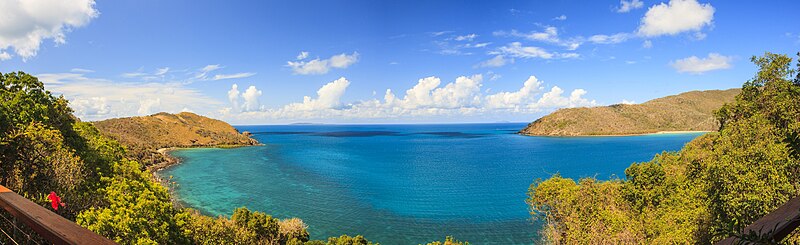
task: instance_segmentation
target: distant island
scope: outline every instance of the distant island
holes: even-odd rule
[[[540,136],[581,136],[604,135],[629,135],[655,133],[673,131],[717,131],[719,124],[713,114],[714,110],[719,109],[723,104],[733,102],[736,95],[740,93],[741,89],[693,91],[651,100],[641,104],[617,104],[608,106],[585,108],[570,108],[558,110],[531,123],[518,133],[525,135]]]
[[[147,116],[118,118],[94,122],[95,127],[105,135],[118,141],[129,148],[127,152],[137,159],[141,159],[142,163],[148,166],[163,167],[176,161],[164,155],[165,149],[176,147],[229,147],[259,145],[258,141],[249,137],[248,131],[241,133],[229,124],[225,122],[188,112],[173,114],[163,112]]]

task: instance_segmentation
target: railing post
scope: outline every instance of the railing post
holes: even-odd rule
[[[20,221],[46,240],[53,244],[116,244],[116,243],[85,228],[79,226],[73,222],[66,219],[27,199],[0,185],[0,206],[12,216],[16,223]],[[15,228],[15,236],[18,231]]]

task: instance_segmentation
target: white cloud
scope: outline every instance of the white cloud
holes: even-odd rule
[[[74,68],[70,70],[70,72],[77,73],[91,73],[95,72],[94,70],[78,68]]]
[[[147,115],[156,113],[160,111],[161,103],[161,99],[159,98],[146,98],[148,99],[144,99],[140,100],[139,104],[140,104],[138,111],[137,111],[139,115]]]
[[[237,84],[233,84],[231,88],[232,89],[228,91],[228,98],[233,108],[233,110],[240,111],[239,102],[239,97],[240,93],[238,89],[238,85]]]
[[[530,100],[534,99],[534,95],[541,92],[544,88],[540,85],[543,83],[534,76],[530,76],[524,83],[522,88],[520,90],[513,92],[501,92],[486,96],[486,104],[487,108],[493,108],[512,109],[519,110],[522,105],[532,102]]]
[[[544,59],[563,58],[578,58],[580,54],[574,53],[563,53],[549,52],[542,48],[533,46],[524,46],[519,42],[513,42],[505,46],[500,47],[497,51],[490,52],[489,54],[496,55],[503,55],[511,57],[520,58],[540,58]]]
[[[203,80],[207,79],[207,75],[211,72],[219,69],[222,68],[219,64],[215,64],[211,65],[207,65],[199,70],[201,71],[194,76],[196,77],[194,78]]]
[[[507,64],[515,63],[513,58],[506,59],[503,55],[497,55],[492,58],[488,60],[482,62],[477,65],[476,67],[501,67]]]
[[[321,87],[317,92],[317,98],[313,99],[309,96],[304,96],[302,103],[293,103],[285,106],[284,110],[297,110],[306,111],[324,109],[333,109],[339,107],[341,103],[340,100],[350,83],[346,78],[342,77]]]
[[[355,52],[349,55],[344,53],[332,56],[328,59],[322,59],[318,58],[308,61],[288,61],[286,65],[292,69],[294,74],[308,75],[311,74],[326,74],[332,68],[344,69],[357,62],[359,57],[359,53]]]
[[[406,109],[427,108],[446,108],[450,109],[454,108],[474,106],[480,103],[480,91],[482,75],[475,75],[470,77],[461,76],[457,78],[455,82],[449,83],[443,87],[439,87],[441,80],[436,77],[429,77],[420,79],[416,85],[407,91],[403,99],[396,99],[391,90],[387,90],[386,94],[387,104],[401,107]]]
[[[668,4],[663,3],[650,7],[646,14],[641,20],[637,33],[639,35],[647,37],[652,37],[664,35],[675,35],[682,32],[691,31],[700,32],[704,26],[711,26],[715,10],[711,4],[701,4],[694,0],[671,0]]]
[[[0,60],[10,59],[11,55],[4,50],[11,49],[24,60],[34,57],[37,53],[43,40],[52,39],[57,45],[66,43],[66,33],[72,29],[84,26],[99,14],[95,7],[95,0],[5,0],[0,2],[0,10],[2,10],[2,21],[0,21]]]
[[[456,36],[454,39],[454,40],[459,41],[471,41],[477,37],[479,35],[473,34],[464,35],[460,36]]]
[[[620,0],[620,5],[617,9],[618,14],[619,13],[625,13],[635,9],[643,8],[644,4],[641,0]]]
[[[0,61],[2,61],[7,60],[12,58],[12,57],[9,53],[4,51],[0,51]]]
[[[338,55],[333,56],[329,59],[330,67],[337,68],[346,68],[353,64],[357,62],[359,54],[355,51],[352,55],[348,55],[343,53]]]
[[[296,58],[297,60],[301,60],[305,59],[309,56],[309,52],[305,51],[301,51],[297,56]]]
[[[256,74],[257,73],[248,72],[244,72],[246,73],[225,74],[217,74],[211,79],[214,80],[234,79],[250,77]]]
[[[155,73],[154,74],[154,75],[159,76],[161,76],[167,73],[170,69],[169,67],[163,67],[165,68],[161,68],[157,69]]]
[[[89,77],[82,73],[54,73],[52,74],[41,74],[35,75],[45,84],[46,88],[56,94],[64,95],[70,102],[70,106],[75,110],[75,114],[83,120],[100,120],[108,118],[138,115],[144,115],[162,111],[171,112],[178,112],[186,108],[201,112],[218,107],[223,104],[206,96],[197,90],[186,87],[180,83],[123,82]]]
[[[636,102],[635,101],[631,101],[624,99],[619,103],[622,104],[636,104]]]
[[[246,111],[254,111],[263,109],[260,104],[259,98],[262,94],[262,91],[257,89],[256,87],[251,85],[245,91],[241,96],[242,97],[244,101],[243,106],[243,110]]]
[[[108,114],[111,112],[106,97],[89,97],[85,98],[76,98],[70,101],[69,105],[75,112],[76,116],[83,118],[90,116],[103,116]]]
[[[563,21],[567,19],[567,16],[562,14],[563,15],[558,16],[552,19],[554,20]]]
[[[568,50],[574,50],[578,48],[583,42],[581,37],[577,37],[568,39],[563,39],[559,37],[558,28],[550,26],[546,26],[543,31],[537,32],[523,33],[516,30],[511,30],[510,32],[502,31],[497,31],[493,33],[496,36],[506,36],[521,37],[533,41],[538,41],[553,44],[564,47]]]
[[[340,101],[351,82],[343,77],[324,85],[318,90],[315,98],[306,95],[301,102],[293,103],[274,109],[264,109],[238,113],[230,107],[218,111],[220,116],[235,121],[264,122],[264,120],[290,122],[299,120],[350,121],[362,122],[369,120],[400,120],[407,121],[446,117],[450,118],[473,117],[479,118],[488,115],[527,115],[563,107],[590,106],[598,105],[595,101],[584,98],[586,91],[582,89],[576,89],[566,96],[561,88],[554,86],[548,91],[544,90],[543,83],[534,77],[529,78],[520,90],[512,92],[502,92],[491,94],[481,92],[483,75],[460,76],[452,82],[443,85],[439,77],[428,77],[420,79],[400,97],[396,96],[391,89],[387,89],[382,100],[372,99],[345,104]]]
[[[644,48],[648,48],[646,49],[652,48],[652,42],[649,40],[645,40],[644,42],[643,40],[642,47]]]
[[[591,36],[588,40],[591,42],[599,44],[615,44],[623,42],[627,40],[631,35],[627,33],[616,33],[618,34],[608,35],[595,35]]]
[[[681,73],[685,73],[700,74],[710,71],[730,68],[733,58],[729,56],[724,56],[717,53],[709,53],[706,58],[698,58],[697,56],[693,56],[686,58],[677,60],[670,63],[671,66],[677,71]]]

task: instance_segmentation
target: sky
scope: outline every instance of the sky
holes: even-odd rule
[[[725,89],[739,87],[757,71],[749,57],[769,52],[792,55],[800,51],[800,26],[795,23],[800,1],[595,0],[589,1],[190,1],[0,0],[0,73],[22,71],[37,76],[49,90],[68,99],[77,116],[86,121],[169,112],[188,111],[239,124],[334,123],[396,123],[529,122],[560,108],[634,103],[693,90]]]

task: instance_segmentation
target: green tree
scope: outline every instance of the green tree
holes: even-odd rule
[[[710,243],[738,233],[743,228],[781,205],[790,198],[800,194],[800,159],[800,84],[791,65],[792,60],[784,55],[767,53],[763,56],[750,59],[760,68],[754,77],[745,83],[735,102],[723,106],[715,114],[721,125],[719,132],[706,134],[690,142],[680,152],[659,154],[649,162],[632,164],[626,171],[626,180],[599,181],[592,179],[583,179],[579,183],[557,176],[532,184],[528,200],[534,217],[543,217],[545,222],[543,234],[548,241],[558,243],[654,243],[663,244]]]

